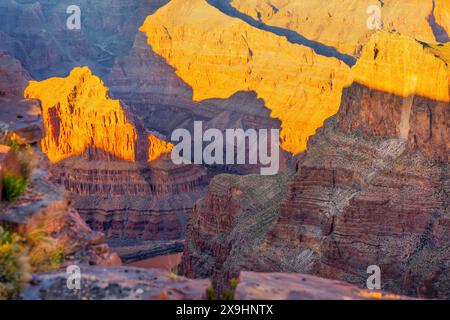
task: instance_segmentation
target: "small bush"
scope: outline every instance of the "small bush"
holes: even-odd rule
[[[230,292],[226,292],[222,294],[222,300],[235,300],[235,295],[237,287],[239,283],[239,279],[237,278],[233,278],[230,283],[231,285],[231,290]]]
[[[24,239],[16,233],[11,233],[0,227],[0,300],[9,299],[20,292],[23,286],[30,278],[30,268],[27,253],[27,248]]]
[[[216,296],[212,287],[208,287],[206,290],[206,300],[217,300]]]
[[[36,229],[27,234],[27,242],[29,246],[29,254],[30,264],[33,272],[45,272],[54,270],[59,268],[65,257],[65,249],[63,244],[56,239],[49,237],[47,233],[41,229]]]
[[[2,198],[7,201],[14,201],[24,193],[28,184],[27,180],[19,176],[16,176],[6,172],[3,178],[3,185]]]

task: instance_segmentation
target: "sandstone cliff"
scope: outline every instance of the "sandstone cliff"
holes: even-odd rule
[[[445,19],[450,12],[447,0],[428,1],[416,0],[392,1],[332,0],[325,3],[318,0],[306,1],[295,0],[291,1],[283,0],[232,0],[230,4],[241,12],[250,16],[254,19],[273,26],[295,31],[309,39],[335,47],[339,51],[355,56],[359,55],[360,49],[375,31],[367,28],[367,21],[375,14],[373,10],[368,11],[369,6],[374,5],[380,8],[382,29],[386,31],[391,31],[395,30],[400,33],[426,42],[436,42],[435,36],[429,22],[429,14],[434,14],[438,24],[444,27],[449,32],[448,20]],[[433,2],[437,4],[433,13]]]
[[[205,170],[200,167],[183,165],[179,166],[174,165],[168,156],[172,148],[172,144],[163,140],[163,135],[155,132],[148,132],[138,116],[131,116],[127,108],[118,100],[111,99],[108,94],[108,90],[101,80],[86,67],[74,69],[67,78],[53,78],[39,82],[31,81],[25,92],[26,97],[39,99],[42,104],[44,124],[46,128],[46,136],[41,142],[41,148],[54,164],[51,168],[55,181],[63,185],[71,194],[75,206],[92,229],[105,232],[109,240],[115,239],[114,244],[120,246],[134,240],[136,244],[146,241],[182,240],[187,219],[195,201],[202,195],[208,180]]]
[[[381,268],[383,289],[415,296],[449,298],[449,231],[448,174],[449,70],[447,60],[448,46],[431,46],[403,36],[381,32],[372,37],[353,70],[357,82],[344,89],[341,105],[337,114],[327,120],[309,141],[305,156],[298,161],[294,177],[290,180],[286,196],[275,213],[275,221],[264,239],[257,238],[256,243],[245,239],[239,230],[244,227],[234,213],[224,218],[224,211],[235,213],[245,209],[246,215],[256,215],[265,198],[250,197],[251,203],[229,202],[231,190],[242,190],[241,199],[252,193],[241,186],[251,182],[252,177],[243,177],[239,184],[223,183],[221,190],[230,190],[215,197],[217,183],[212,183],[206,199],[200,202],[195,211],[188,236],[188,246],[183,258],[183,272],[191,276],[215,275],[216,290],[223,290],[238,269],[263,271],[304,272],[347,281],[365,287],[367,266],[377,265]],[[223,228],[216,230],[213,224],[202,221],[217,221],[231,218],[232,223],[220,224]],[[250,255],[244,254],[246,245],[253,249]],[[368,87],[368,80],[371,76],[378,79]],[[271,190],[279,190],[280,186],[275,184]],[[399,51],[403,53],[402,58],[395,56]],[[239,256],[238,261],[233,261],[233,256]],[[268,228],[264,222],[261,229]]]
[[[271,117],[281,119],[282,148],[290,152],[297,153],[305,148],[307,138],[322,124],[323,120],[336,112],[338,107],[342,88],[348,81],[348,66],[341,60],[317,54],[311,48],[289,42],[286,38],[255,28],[240,20],[227,16],[204,0],[184,1],[174,0],[148,17],[140,30],[147,34],[148,42],[153,50],[166,59],[169,64],[176,68],[176,74],[192,87],[194,101],[212,98],[227,98],[239,91],[255,91],[271,111]]]
[[[258,0],[240,1],[197,0],[187,1],[172,1],[147,18],[140,30],[146,33],[151,49],[163,58],[176,69],[176,74],[192,88],[194,101],[210,98],[226,98],[239,91],[254,91],[271,111],[271,117],[281,120],[282,148],[295,154],[305,149],[307,140],[323,122],[327,118],[336,113],[340,103],[342,90],[353,81],[349,66],[353,65],[361,55],[361,49],[375,31],[367,27],[369,2],[360,0],[328,1],[326,5],[311,1],[262,1]],[[395,31],[429,43],[440,41],[446,27],[442,20],[448,9],[444,1],[428,1],[408,0],[399,4],[393,1],[373,2],[381,8],[383,30]]]
[[[41,100],[44,124],[46,128],[46,135],[41,142],[41,148],[54,163],[69,157],[86,154],[93,159],[101,159],[109,155],[114,158],[131,161],[135,160],[135,144],[137,137],[136,129],[127,119],[124,111],[119,101],[110,99],[107,94],[107,89],[99,78],[92,74],[88,67],[73,69],[67,78],[52,78],[41,82],[31,81],[24,94],[26,98]]]

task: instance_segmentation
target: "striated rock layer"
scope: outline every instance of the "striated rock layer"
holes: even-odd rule
[[[46,129],[46,135],[41,142],[41,148],[53,163],[58,162],[68,157],[81,155],[86,152],[91,159],[100,159],[109,154],[114,158],[131,161],[135,160],[135,143],[138,136],[133,125],[128,121],[119,101],[110,99],[107,94],[107,89],[99,78],[93,75],[88,67],[73,69],[67,78],[51,78],[41,82],[31,81],[23,94],[27,98],[40,100],[42,104],[44,125]]]
[[[31,81],[25,92],[26,96],[41,100],[46,134],[40,146],[54,164],[52,170],[55,181],[63,185],[72,195],[75,206],[90,226],[96,230],[102,231],[111,239],[138,241],[183,239],[186,221],[195,201],[201,196],[208,180],[205,170],[200,167],[173,164],[168,156],[172,148],[172,144],[163,140],[164,136],[156,132],[148,132],[138,117],[131,117],[126,107],[118,100],[111,99],[106,88],[101,80],[85,68],[75,68],[67,78],[53,78],[40,82]]]
[[[275,176],[268,176],[250,175],[246,176],[224,175],[216,176],[209,185],[207,196],[196,203],[188,227],[185,248],[179,270],[182,274],[191,277],[204,277],[213,276],[213,281],[216,293],[220,296],[223,292],[231,290],[230,285],[230,280],[238,276],[240,270],[253,270],[252,266],[249,266],[248,259],[267,236],[271,226],[276,219],[278,206],[286,193],[286,186],[289,175],[284,173]]]
[[[176,69],[176,74],[192,88],[194,101],[212,98],[226,99],[239,91],[254,91],[271,112],[270,116],[281,121],[282,148],[294,154],[304,151],[308,139],[323,123],[325,119],[337,112],[341,98],[342,89],[352,83],[353,79],[350,69],[361,55],[362,47],[376,31],[368,28],[367,24],[374,12],[367,12],[369,6],[375,4],[381,8],[382,29],[386,31],[397,31],[427,43],[439,42],[447,26],[442,21],[447,13],[447,6],[443,0],[430,1],[408,0],[400,2],[386,1],[371,3],[361,0],[328,1],[325,5],[317,1],[253,0],[196,0],[190,1],[176,0],[170,2],[148,17],[140,30],[146,34],[151,49]]]
[[[356,82],[344,90],[340,109],[336,115],[328,119],[309,141],[307,151],[297,164],[296,173],[289,183],[287,194],[272,217],[274,222],[265,236],[252,242],[239,231],[245,224],[240,223],[234,212],[245,211],[245,215],[256,215],[267,197],[250,197],[250,203],[230,202],[232,190],[242,190],[241,198],[246,198],[252,192],[242,187],[252,181],[252,177],[243,177],[241,183],[224,182],[218,197],[214,181],[207,196],[196,208],[187,239],[187,249],[183,257],[183,272],[191,276],[215,275],[215,287],[219,292],[228,289],[230,279],[235,277],[238,269],[263,271],[302,272],[348,281],[362,287],[366,285],[368,266],[375,265],[380,266],[383,289],[398,293],[423,297],[449,298],[450,229],[448,159],[449,100],[445,93],[445,87],[449,88],[448,46],[432,47],[398,35],[390,35],[382,32],[372,38],[358,63],[354,68],[355,76],[363,81],[372,75],[380,80],[375,88]],[[389,66],[400,60],[392,55],[399,48],[406,48],[402,67],[396,75]],[[232,223],[217,223],[221,228],[203,221],[230,221]],[[281,190],[281,186],[275,182],[270,190]],[[426,65],[411,65],[414,60],[421,61]],[[413,83],[409,74],[417,75]],[[432,71],[436,77],[428,78]],[[264,222],[260,229],[268,228]]]
[[[433,2],[437,3],[434,13],[438,24],[444,27],[449,32],[450,28],[446,19],[450,13],[447,0],[432,0],[428,1],[416,0],[391,1],[341,0],[332,0],[325,3],[319,0],[302,1],[298,0],[231,0],[231,5],[242,13],[250,16],[254,19],[271,26],[282,28],[296,32],[311,40],[320,42],[334,47],[339,51],[356,56],[360,53],[361,48],[374,31],[367,27],[368,21],[372,23],[375,12],[372,8],[374,6],[379,7],[381,14],[381,28],[386,31],[396,30],[402,34],[427,42],[435,42],[436,38],[430,25],[429,16],[433,10]]]
[[[297,153],[305,148],[307,139],[322,123],[324,119],[336,112],[340,98],[342,87],[347,84],[349,67],[342,61],[316,54],[311,48],[291,43],[287,39],[253,27],[240,20],[227,16],[203,0],[184,1],[176,0],[169,3],[147,18],[140,30],[146,34],[153,51],[165,58],[170,65],[176,68],[176,74],[193,88],[193,100],[198,101],[213,98],[225,99],[240,91],[255,91],[271,112],[271,117],[281,120],[282,147],[287,151]]]

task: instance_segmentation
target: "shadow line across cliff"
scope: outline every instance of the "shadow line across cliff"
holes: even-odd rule
[[[284,28],[268,25],[260,21],[254,19],[254,18],[243,13],[238,10],[231,5],[231,0],[206,0],[208,4],[209,4],[228,16],[239,19],[252,26],[258,29],[275,34],[275,35],[284,37],[291,43],[305,46],[311,48],[316,54],[337,59],[345,63],[350,67],[356,64],[356,58],[352,56],[340,52],[335,48],[316,41],[311,40],[292,30]]]

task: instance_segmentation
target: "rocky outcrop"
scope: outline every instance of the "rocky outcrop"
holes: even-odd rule
[[[240,270],[256,270],[251,258],[255,250],[257,250],[266,237],[277,216],[278,207],[281,201],[285,197],[288,174],[283,173],[277,176],[267,177],[254,175],[246,176],[220,175],[215,177],[209,185],[207,196],[196,203],[187,231],[185,248],[179,269],[180,273],[189,277],[212,277],[217,296],[231,290],[230,284],[232,279],[238,277]]]
[[[46,135],[41,144],[42,149],[53,163],[52,171],[55,181],[61,184],[71,193],[74,204],[91,228],[106,233],[108,239],[129,241],[183,240],[186,222],[194,202],[202,195],[208,180],[205,169],[189,165],[174,165],[169,156],[173,145],[165,140],[162,134],[146,131],[139,117],[130,115],[127,109],[120,101],[109,98],[108,90],[100,79],[92,74],[88,67],[74,69],[67,78],[54,78],[39,82],[31,82],[25,91],[26,96],[36,98],[42,101],[44,123],[46,127]]]
[[[205,216],[209,221],[233,219],[233,213],[224,218],[220,204],[231,206],[228,212],[237,212],[248,207],[247,215],[256,214],[259,200],[254,197],[250,206],[230,201],[225,192],[218,198],[211,191],[203,203],[216,203],[196,212],[191,224],[197,226],[188,238],[189,245],[183,258],[183,268],[192,276],[222,271],[217,279],[216,287],[219,291],[239,269],[245,269],[250,265],[252,270],[312,273],[364,286],[368,277],[367,268],[371,265],[380,266],[383,289],[406,295],[448,298],[449,251],[448,170],[448,142],[449,101],[448,97],[449,71],[447,61],[447,46],[429,46],[403,36],[381,32],[374,36],[363,51],[361,59],[353,69],[355,79],[360,79],[344,90],[340,109],[336,115],[328,119],[310,140],[304,157],[297,163],[295,175],[289,183],[287,194],[274,215],[276,220],[265,239],[251,249],[252,253],[229,265],[211,265],[210,261],[231,259],[233,247],[243,252],[248,243],[240,232],[230,238],[231,233],[243,226],[238,224],[229,229],[212,229],[208,239],[227,238],[227,246],[212,242],[209,247],[199,235]],[[226,184],[222,189],[233,188],[240,189],[240,185]],[[368,80],[371,76],[379,80],[369,87]],[[404,59],[392,56],[405,51]],[[395,74],[395,67],[399,62],[402,67]],[[417,60],[427,65],[412,65]],[[244,191],[241,197],[245,197],[250,191]],[[272,190],[281,188],[277,184]]]
[[[105,0],[97,1],[94,7],[89,0],[82,0],[75,3],[65,0],[56,2],[47,0],[27,1],[5,0],[0,3],[0,20],[4,22],[0,27],[0,50],[9,51],[18,59],[33,78],[39,80],[66,74],[75,67],[84,65],[88,66],[99,76],[106,76],[110,71],[117,57],[125,56],[133,44],[134,37],[144,18],[168,2],[168,0]],[[77,5],[81,12],[81,25],[79,30],[70,30],[66,25],[73,12],[67,13],[68,8],[73,5]]]
[[[98,77],[94,76],[87,67],[73,69],[67,78],[52,78],[41,82],[31,81],[24,93],[26,98],[37,99],[42,102],[43,119],[47,134],[41,142],[41,148],[53,163],[58,162],[68,157],[86,154],[92,159],[119,159],[131,161],[135,160],[135,144],[137,137],[136,129],[127,119],[124,111],[119,101],[107,98],[107,89]]]
[[[266,273],[242,272],[239,277],[240,281],[236,291],[236,300],[263,300],[267,299],[272,300],[367,300],[371,299],[392,300],[406,300],[411,298],[377,290],[362,290],[357,287],[344,282],[333,280],[325,279],[309,275],[289,273]]]
[[[209,280],[193,280],[175,276],[167,271],[160,269],[143,269],[127,267],[115,268],[87,267],[81,267],[81,290],[71,290],[67,288],[67,275],[65,272],[41,274],[35,276],[31,283],[18,298],[24,300],[197,300],[204,299],[206,291],[209,285]]]
[[[70,263],[110,266],[116,266],[121,264],[120,258],[114,253],[110,252],[108,247],[104,242],[104,234],[92,231],[82,219],[78,213],[71,205],[70,199],[64,188],[51,182],[47,164],[44,155],[35,151],[39,159],[39,166],[32,171],[25,194],[15,201],[10,203],[6,202],[0,202],[0,225],[6,227],[12,231],[18,232],[25,237],[37,232],[47,235],[61,247],[64,254],[62,264],[72,264]]]
[[[23,300],[170,300],[206,300],[206,292],[210,285],[209,279],[189,279],[173,275],[166,271],[158,269],[142,269],[127,267],[115,268],[81,267],[81,290],[73,290],[67,289],[67,274],[61,272],[41,274],[35,276],[25,290],[16,298]],[[383,300],[404,300],[412,298],[396,295],[381,291],[373,291],[363,290],[343,282],[324,279],[308,275],[296,274],[242,272],[235,294],[236,300],[366,300],[370,299]]]
[[[4,139],[12,139],[18,144],[36,143],[41,139],[44,133],[42,122],[40,104],[36,101],[23,99],[23,93],[29,79],[29,76],[22,66],[20,62],[9,53],[0,51],[0,130]]]

